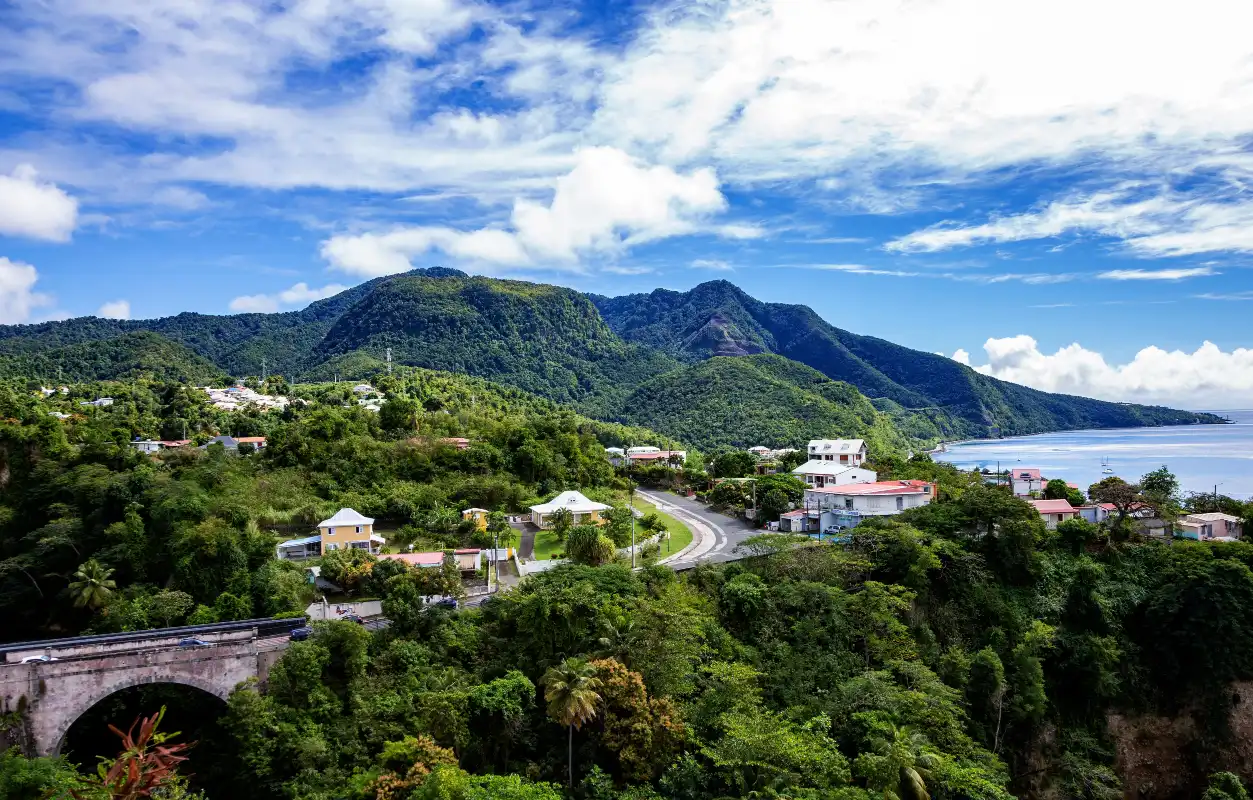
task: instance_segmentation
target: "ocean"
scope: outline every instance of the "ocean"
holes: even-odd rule
[[[932,456],[965,469],[988,467],[995,471],[999,460],[1001,469],[1038,467],[1046,478],[1061,478],[1084,489],[1103,478],[1103,461],[1117,476],[1134,483],[1144,474],[1165,465],[1178,477],[1183,492],[1215,492],[1247,500],[1253,497],[1253,410],[1213,411],[1232,420],[1233,424],[1072,431],[992,440],[978,440],[948,445],[946,451]]]

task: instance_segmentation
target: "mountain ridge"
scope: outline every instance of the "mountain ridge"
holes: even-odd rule
[[[8,376],[46,379],[57,358],[87,365],[85,375],[104,378],[109,370],[162,372],[151,352],[164,352],[188,374],[204,374],[206,364],[233,375],[260,374],[263,358],[268,372],[296,379],[366,378],[382,370],[389,347],[397,364],[461,373],[514,386],[610,421],[668,420],[692,434],[694,425],[721,418],[720,428],[695,437],[705,442],[737,441],[758,429],[764,435],[775,429],[719,414],[702,400],[697,418],[662,407],[683,382],[735,375],[769,395],[803,419],[807,402],[823,406],[826,420],[839,418],[814,375],[850,386],[917,440],[971,438],[1069,429],[1216,422],[1218,418],[1174,410],[1050,394],[990,378],[947,358],[835,328],[806,306],[762,302],[727,281],[710,281],[685,292],[664,289],[612,298],[552,285],[484,277],[438,266],[374,279],[296,311],[216,315],[189,312],[151,320],[112,320],[92,317],[0,328],[0,366]],[[722,364],[695,372],[690,368],[715,357],[757,359],[747,365]]]

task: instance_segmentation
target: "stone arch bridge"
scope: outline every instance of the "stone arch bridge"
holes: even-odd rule
[[[225,700],[237,685],[253,677],[263,681],[289,642],[290,630],[306,623],[302,618],[287,620],[258,620],[14,644],[0,646],[0,706],[5,713],[20,712],[25,728],[26,748],[31,755],[57,755],[70,727],[81,715],[116,691],[147,684],[168,683],[194,687]],[[179,647],[179,641],[193,637],[206,643],[202,646]],[[48,661],[22,661],[41,656],[53,659]]]

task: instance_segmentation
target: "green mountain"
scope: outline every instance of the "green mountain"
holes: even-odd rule
[[[117,321],[91,317],[33,325],[0,327],[0,375],[48,380],[60,365],[66,380],[123,377],[143,372],[205,377],[215,368],[231,375],[260,374],[262,367],[295,380],[364,379],[382,371],[390,347],[394,363],[467,374],[514,386],[606,420],[650,420],[663,433],[699,443],[792,442],[815,433],[859,435],[851,417],[842,420],[834,406],[844,403],[870,425],[865,399],[815,376],[853,386],[890,417],[898,432],[917,440],[1041,432],[1049,430],[1218,421],[1192,413],[1049,394],[989,378],[951,360],[833,328],[806,307],[759,302],[725,281],[706,283],[684,294],[665,290],[617,298],[590,296],[556,286],[470,276],[455,270],[435,268],[375,279],[295,312],[219,316],[187,313],[161,319]],[[714,356],[774,355],[782,358],[716,362],[705,369],[691,369]],[[701,398],[679,386],[684,381],[730,387]],[[745,403],[763,412],[751,418],[732,416],[729,407]],[[681,395],[694,411],[683,411],[672,404]],[[766,425],[769,407],[779,419]]]
[[[65,382],[87,382],[112,379],[127,379],[145,376],[156,380],[201,383],[220,381],[226,376],[220,368],[187,347],[158,334],[147,331],[135,331],[99,341],[87,341],[35,351],[27,349],[0,353],[0,378],[36,379],[44,383]]]
[[[693,362],[714,356],[773,353],[812,367],[832,379],[850,383],[885,410],[926,412],[945,432],[960,436],[1019,435],[1053,430],[1219,422],[1215,417],[1159,407],[1115,403],[1038,391],[985,376],[946,357],[903,347],[878,338],[853,334],[830,325],[806,306],[760,302],[727,281],[712,281],[684,293],[660,289],[650,293],[611,298],[593,295],[592,299],[611,328],[626,340],[654,348],[682,361]]]
[[[939,439],[943,432],[924,418],[914,419],[913,415],[894,421],[848,383],[834,381],[816,370],[776,355],[761,354],[739,357],[718,356],[657,376],[638,387],[624,402],[624,417],[633,423],[664,432],[701,449],[711,449],[724,446],[745,447],[762,444],[779,448],[834,434],[866,439],[874,452],[904,453],[920,439]]]

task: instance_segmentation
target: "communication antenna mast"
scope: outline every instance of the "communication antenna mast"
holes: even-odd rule
[[[387,346],[386,352],[387,374],[390,376],[392,372],[392,348]]]

